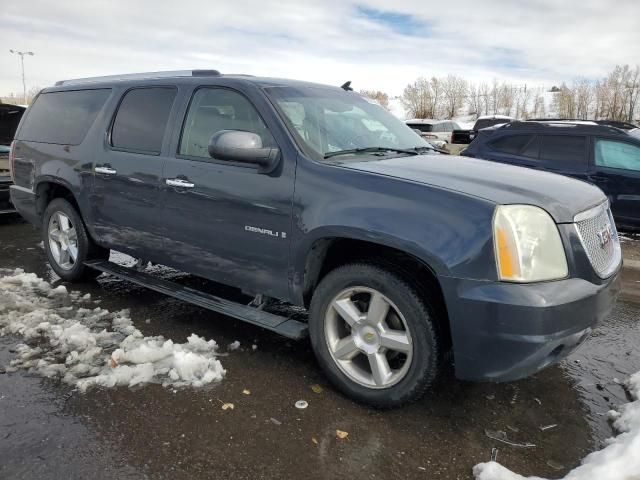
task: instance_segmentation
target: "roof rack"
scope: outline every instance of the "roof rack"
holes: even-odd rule
[[[96,83],[114,81],[139,80],[148,79],[183,77],[194,77],[217,76],[221,75],[218,70],[197,70],[168,71],[164,71],[141,73],[125,74],[74,79],[57,81],[54,86],[79,85],[77,84]]]
[[[636,125],[626,122],[611,120],[595,120],[581,119],[559,118],[533,118],[526,121],[549,122],[563,122],[567,123],[594,124],[604,126],[608,126],[617,128],[625,130],[629,130],[633,129],[638,128]]]

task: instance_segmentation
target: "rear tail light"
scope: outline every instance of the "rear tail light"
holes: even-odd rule
[[[12,141],[10,148],[9,159],[9,166],[10,176],[13,182],[15,183],[15,161],[16,155],[15,148],[16,142]]]

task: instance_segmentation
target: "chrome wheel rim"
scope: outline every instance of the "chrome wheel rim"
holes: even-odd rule
[[[360,385],[375,389],[388,388],[402,380],[409,371],[413,354],[413,344],[409,328],[403,315],[394,303],[377,290],[357,285],[341,291],[330,303],[325,316],[324,327],[326,343],[331,357],[343,373],[351,380]]]
[[[75,266],[78,255],[78,248],[77,233],[75,227],[68,216],[61,212],[55,212],[50,218],[48,228],[48,235],[50,252],[57,265],[64,270],[70,270]]]

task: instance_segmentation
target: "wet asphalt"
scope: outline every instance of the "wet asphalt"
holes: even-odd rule
[[[472,479],[471,468],[477,463],[489,460],[494,447],[500,462],[521,474],[559,477],[578,464],[585,455],[599,447],[613,433],[606,419],[606,411],[630,400],[619,382],[640,369],[640,305],[633,293],[640,289],[640,275],[632,274],[625,279],[629,295],[622,299],[609,319],[567,360],[525,380],[507,384],[478,384],[456,381],[448,371],[422,401],[401,409],[381,412],[356,404],[331,389],[315,362],[308,342],[293,342],[254,327],[103,275],[97,281],[72,287],[101,301],[100,306],[113,311],[129,307],[134,324],[146,335],[161,335],[183,343],[192,332],[218,342],[227,376],[220,384],[198,389],[167,389],[155,384],[136,388],[94,389],[83,395],[58,382],[21,372],[0,374],[0,479],[139,479],[255,479],[259,478],[326,479],[341,477],[357,479],[435,478]],[[46,265],[39,233],[16,217],[0,218],[0,268],[22,268],[56,284],[59,280]],[[512,447],[486,437],[485,430],[505,430],[510,440],[535,444],[532,448]],[[0,337],[0,368],[10,362],[18,338]],[[242,344],[239,350],[227,352],[227,345],[236,340]],[[301,411],[293,404],[303,398],[310,405]],[[234,410],[221,410],[222,403],[233,402]],[[336,429],[349,433],[345,439],[336,438]],[[318,394],[311,387],[316,385],[322,386]],[[544,431],[539,427],[556,425]]]

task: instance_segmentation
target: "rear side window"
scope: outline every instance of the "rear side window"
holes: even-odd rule
[[[636,171],[640,172],[640,147],[629,143],[610,140],[597,139],[595,147],[595,161],[596,165],[605,167],[612,168]]]
[[[154,154],[160,153],[163,140],[169,116],[176,94],[176,89],[171,87],[152,87],[148,88],[139,88],[128,91],[125,95],[118,109],[113,125],[111,135],[111,145],[116,148]]]
[[[580,136],[558,135],[543,135],[540,150],[540,159],[552,162],[579,165],[586,165],[586,137]]]
[[[417,129],[421,131],[422,132],[430,132],[432,131],[433,125],[427,124],[407,124],[410,128]]]
[[[491,148],[499,152],[516,155],[519,155],[532,140],[535,135],[512,135],[510,136],[502,137],[491,143]]]
[[[110,89],[97,89],[44,93],[39,95],[36,101],[28,110],[19,134],[20,140],[67,145],[77,145],[81,143],[89,130],[106,101],[111,91]]]

